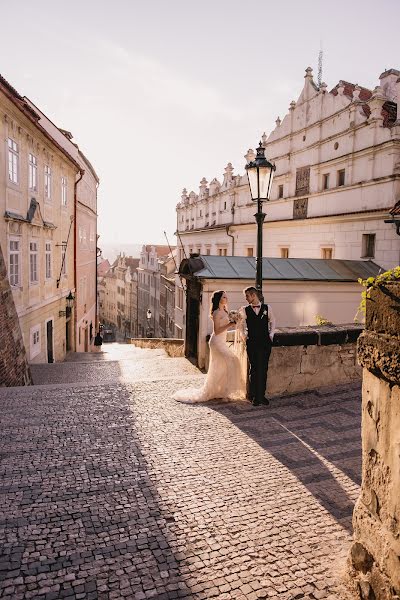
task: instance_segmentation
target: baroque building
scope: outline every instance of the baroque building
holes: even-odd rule
[[[73,140],[73,135],[69,132],[55,126],[32,102],[24,98],[40,117],[39,121],[42,127],[56,140],[58,144],[68,152],[80,166],[80,174],[75,184],[74,195],[74,269],[75,276],[74,287],[75,292],[74,313],[75,348],[76,352],[86,352],[94,350],[94,338],[97,326],[97,271],[96,267],[97,255],[97,191],[99,183],[99,179],[92,165]]]
[[[139,259],[125,256],[124,254],[120,254],[109,269],[99,277],[98,289],[99,293],[99,318],[102,323],[113,328],[118,333],[125,338],[137,336],[137,314],[138,310],[137,297],[137,268],[139,264]]]
[[[143,245],[139,260],[138,273],[138,337],[163,337],[162,332],[165,328],[164,326],[160,327],[160,312],[161,268],[160,259],[165,260],[171,251],[168,245]],[[162,311],[165,319],[165,308],[163,307]]]
[[[307,68],[304,86],[297,101],[291,102],[287,113],[282,120],[278,117],[271,133],[261,137],[267,156],[276,166],[270,202],[263,205],[267,214],[264,226],[263,255],[268,257],[373,260],[384,269],[395,267],[400,260],[400,241],[393,223],[385,223],[400,195],[400,71],[391,68],[380,75],[378,85],[372,90],[342,80],[329,91],[325,82],[319,88],[313,80],[312,69]],[[177,231],[180,243],[180,260],[193,253],[229,256],[252,256],[256,254],[255,204],[251,200],[246,175],[235,174],[232,165],[228,163],[221,183],[215,178],[209,183],[203,178],[197,193],[184,190],[177,206]],[[182,288],[177,280],[177,324],[184,328],[182,304]],[[245,156],[247,162],[256,156],[250,149]]]
[[[0,239],[7,267],[7,272],[29,362],[49,362],[63,360],[68,349],[75,349],[75,340],[72,310],[66,306],[66,297],[75,291],[74,232],[76,182],[81,174],[80,164],[41,124],[40,115],[4,78],[0,77],[0,133],[2,141],[0,147]]]

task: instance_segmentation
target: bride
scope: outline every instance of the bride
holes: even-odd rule
[[[228,316],[227,303],[227,293],[221,290],[213,293],[211,300],[211,318],[213,322],[213,331],[209,341],[210,355],[209,367],[205,383],[202,388],[191,388],[180,390],[174,393],[173,398],[178,401],[188,403],[196,403],[218,398],[222,398],[234,400],[244,400],[246,396],[245,383],[241,374],[239,359],[228,347],[226,343],[227,330],[231,328],[234,323]]]

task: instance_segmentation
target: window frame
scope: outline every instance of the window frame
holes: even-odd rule
[[[50,203],[52,196],[52,171],[50,165],[46,164],[44,168],[44,196],[46,201]]]
[[[30,359],[35,358],[41,351],[41,325],[39,324],[30,328]]]
[[[329,185],[330,173],[327,173],[323,174],[322,188],[323,190],[324,191],[329,189]]]
[[[21,287],[21,269],[22,265],[21,262],[21,238],[17,237],[10,237],[8,243],[8,274],[9,282],[11,287],[16,288]],[[11,257],[13,256],[17,256],[17,261],[16,266],[17,276],[15,280],[15,267],[12,272]],[[11,243],[18,243],[18,250],[11,249]]]
[[[67,179],[65,176],[61,176],[61,207],[66,208],[68,203],[67,190]]]
[[[333,258],[334,250],[332,246],[321,246],[321,259],[328,260],[332,260]],[[326,253],[330,254],[330,256],[325,256]]]
[[[288,259],[290,255],[290,247],[287,246],[283,247],[284,246],[280,247],[280,258],[284,259]],[[286,256],[283,255],[286,254]]]
[[[339,169],[337,172],[337,187],[341,187],[345,186],[345,183],[346,169]]]
[[[362,239],[361,258],[373,259],[376,255],[376,233],[363,233],[362,235]],[[370,242],[371,238],[373,242],[373,245],[372,243],[373,248],[372,252],[368,252],[370,248]]]
[[[29,240],[29,285],[37,285],[39,282],[39,242],[36,240]],[[35,250],[32,249],[32,245],[36,246]],[[33,268],[33,263],[34,265],[34,271]],[[35,278],[32,276],[35,275]]]
[[[17,142],[8,136],[7,140],[8,158],[8,180],[15,185],[19,185],[20,166],[19,161],[19,146]]]
[[[38,165],[37,158],[34,154],[30,153],[28,155],[28,190],[36,192],[38,188]]]
[[[52,243],[50,240],[46,240],[45,243],[45,278],[47,281],[51,280],[53,276],[52,273]]]

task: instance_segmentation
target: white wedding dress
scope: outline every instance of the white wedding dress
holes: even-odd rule
[[[234,400],[246,400],[246,394],[245,383],[242,376],[239,359],[228,347],[226,342],[227,334],[226,330],[219,334],[212,333],[209,341],[210,355],[209,367],[205,383],[202,388],[188,388],[180,390],[174,393],[172,397],[178,401],[188,403],[196,403],[218,398]],[[220,322],[226,325],[230,320],[225,314]]]

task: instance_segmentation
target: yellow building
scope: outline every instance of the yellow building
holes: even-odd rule
[[[63,360],[67,350],[75,348],[75,341],[73,309],[67,307],[66,297],[75,293],[74,238],[74,214],[76,182],[81,173],[80,166],[61,145],[57,143],[39,123],[39,115],[17,91],[0,75],[0,212],[0,241],[7,264],[8,275],[29,361],[33,363]]]

